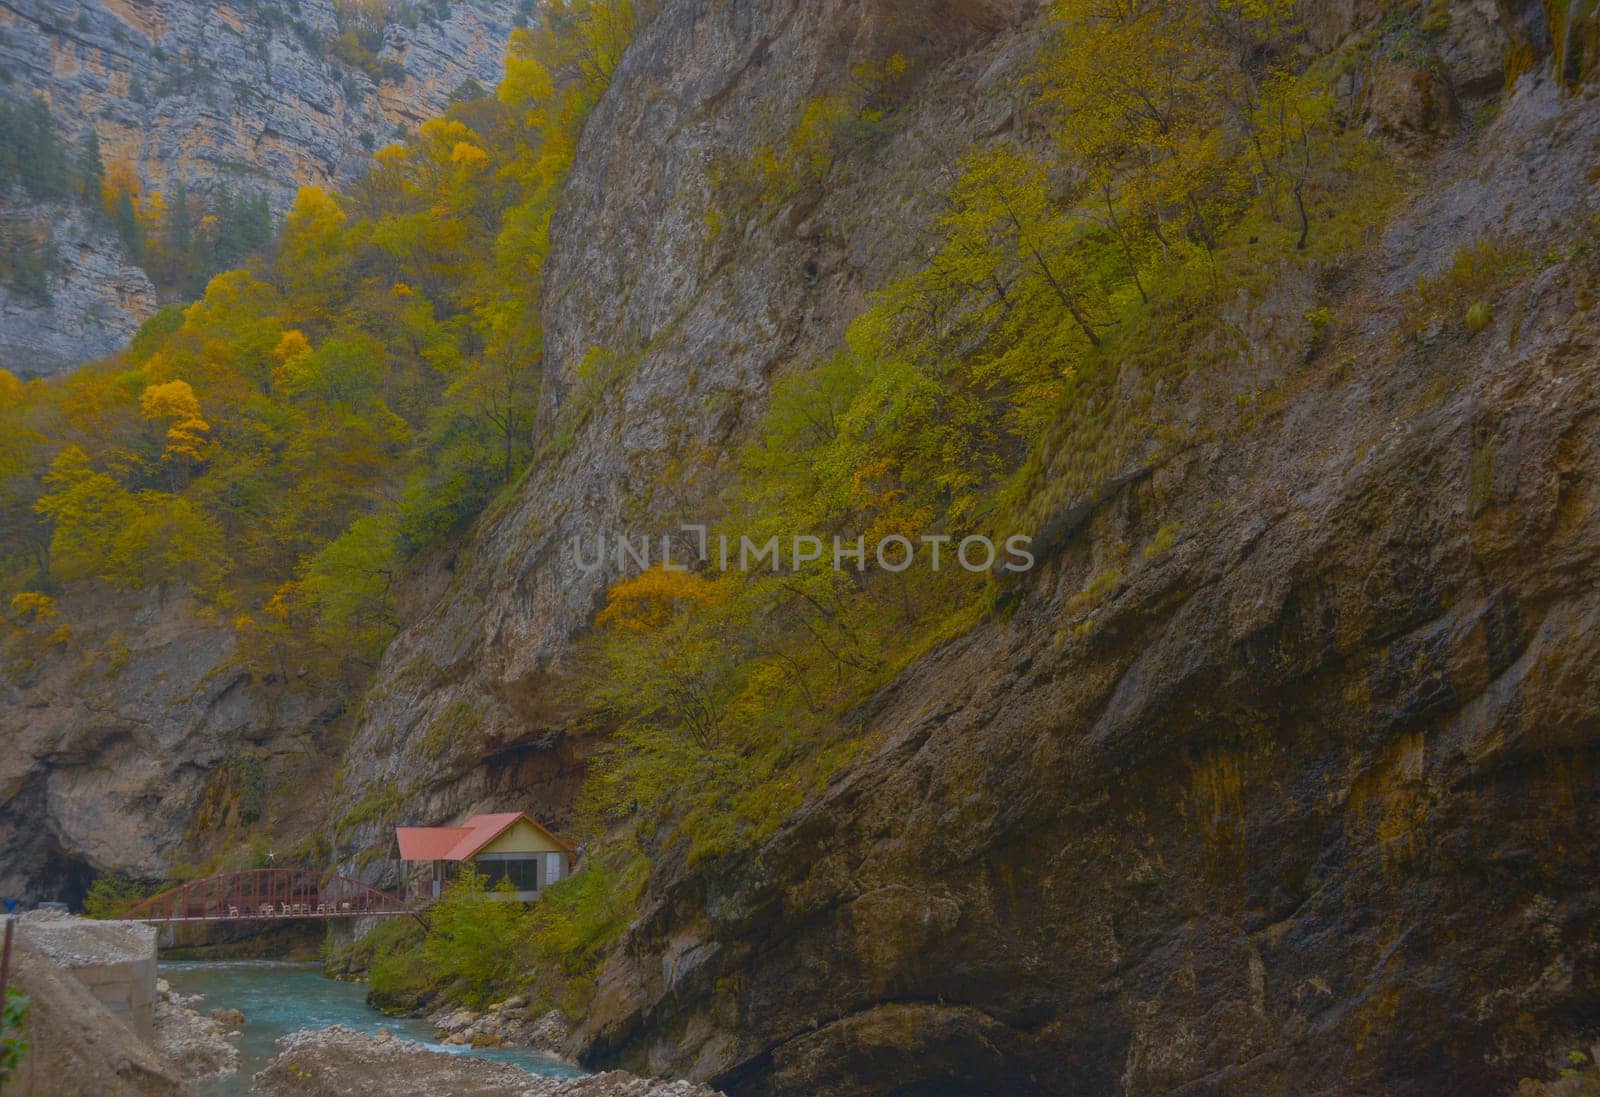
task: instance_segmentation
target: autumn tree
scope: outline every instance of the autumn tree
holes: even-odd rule
[[[302,325],[326,331],[347,298],[354,258],[345,236],[348,218],[337,200],[319,187],[302,186],[280,232],[278,245],[277,280],[292,312]]]
[[[313,613],[319,640],[327,648],[352,661],[374,668],[397,625],[392,599],[395,558],[395,520],[392,512],[381,511],[357,519],[344,531],[304,564],[296,591]]]
[[[1229,58],[1218,46],[1202,0],[1170,4],[1141,1],[1103,5],[1087,0],[1057,0],[1054,11],[1062,32],[1040,77],[1047,99],[1059,108],[1058,142],[1068,153],[1083,157],[1092,174],[1125,176],[1122,190],[1135,213],[1168,258],[1185,241],[1213,256],[1233,168],[1219,127],[1227,108],[1224,94]]]
[[[65,581],[108,575],[113,548],[123,531],[130,527],[138,515],[138,504],[115,478],[95,470],[87,453],[77,446],[69,446],[56,457],[44,479],[47,493],[37,500],[36,509],[54,523],[50,548],[53,571]]]
[[[167,422],[162,460],[170,463],[175,470],[182,470],[186,479],[189,466],[204,462],[211,428],[202,416],[199,402],[190,385],[179,379],[147,387],[140,396],[140,408],[146,419]]]
[[[33,504],[44,491],[43,478],[49,466],[47,428],[61,429],[61,425],[43,412],[42,382],[23,383],[7,371],[0,369],[0,526],[7,534],[0,538],[0,581],[21,582],[20,573],[31,572],[32,581],[41,580],[48,574],[50,531]]]
[[[83,450],[71,445],[57,457],[45,479],[49,492],[38,500],[37,509],[52,519],[51,566],[63,581],[96,577],[129,590],[181,578],[194,589],[213,592],[226,567],[221,527],[186,499],[156,492],[131,493],[109,475],[95,470]]]
[[[725,710],[730,694],[729,671],[735,661],[716,622],[732,591],[694,573],[657,567],[614,585],[595,624],[602,630],[605,673],[594,685],[601,690],[598,699],[629,723],[651,725],[678,731],[697,748],[708,751],[720,745]]]

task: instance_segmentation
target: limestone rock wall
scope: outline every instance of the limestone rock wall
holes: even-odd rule
[[[30,204],[15,198],[4,205],[0,220],[35,237],[47,231],[59,263],[59,271],[49,279],[49,301],[41,302],[0,282],[0,366],[19,376],[51,375],[84,361],[114,353],[125,347],[142,322],[159,308],[156,290],[147,274],[129,260],[114,230],[90,218],[76,204],[57,202]]]
[[[339,701],[309,695],[284,683],[253,683],[247,673],[229,664],[235,636],[228,623],[201,618],[192,603],[151,593],[145,597],[84,593],[71,604],[76,620],[105,624],[80,630],[65,644],[40,652],[34,666],[0,675],[0,848],[0,894],[78,903],[95,872],[112,871],[158,881],[226,829],[261,817],[286,846],[318,825],[321,816],[302,794],[307,782],[331,767],[330,727],[342,710]]]
[[[575,536],[661,534],[702,516],[699,503],[715,490],[742,432],[759,416],[772,375],[831,350],[868,293],[920,256],[956,162],[972,142],[1023,124],[1012,88],[1038,49],[1040,6],[1024,0],[880,0],[809,3],[765,0],[725,5],[668,2],[640,32],[587,126],[556,222],[546,276],[544,422],[550,434],[570,431],[570,444],[535,467],[517,500],[441,566],[385,660],[349,753],[343,810],[384,789],[399,789],[427,823],[519,795],[560,817],[586,745],[562,726],[565,713],[551,682],[617,571],[580,572],[570,547]],[[894,123],[882,138],[840,164],[827,181],[779,209],[737,211],[713,234],[710,172],[718,157],[744,157],[785,140],[808,99],[832,92],[853,67],[904,53],[912,72]],[[575,375],[593,353],[624,363],[600,399],[585,404]],[[434,757],[421,747],[430,726],[466,709],[477,732]],[[350,854],[382,837],[375,826],[353,831]]]
[[[1272,409],[1125,473],[1098,498],[1070,500],[1054,520],[1044,566],[1009,592],[1010,611],[910,668],[863,716],[887,741],[765,842],[708,867],[658,866],[645,904],[610,963],[581,1037],[586,1062],[688,1074],[741,1097],[866,1097],[878,1094],[1407,1094],[1512,1092],[1519,1078],[1553,1076],[1564,1048],[1589,1046],[1600,1005],[1596,821],[1600,792],[1600,603],[1594,485],[1600,481],[1600,380],[1593,369],[1600,265],[1570,234],[1600,213],[1592,156],[1600,112],[1531,77],[1519,84],[1488,129],[1428,159],[1418,197],[1365,260],[1245,303],[1250,329],[1279,334],[1249,382],[1283,393]],[[1492,331],[1473,337],[1458,323],[1406,329],[1416,279],[1447,269],[1456,248],[1504,233],[1542,257],[1508,294]],[[1121,545],[1129,550],[1110,599],[1091,612],[1076,600]],[[1297,319],[1320,299],[1338,319],[1332,345],[1316,352]],[[1194,379],[1169,402],[1233,406],[1222,377]],[[1161,527],[1182,530],[1170,551],[1142,554]]]

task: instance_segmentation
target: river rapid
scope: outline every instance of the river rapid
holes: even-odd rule
[[[246,1019],[237,1042],[242,1058],[239,1072],[210,1079],[196,1084],[198,1097],[248,1097],[251,1079],[276,1052],[276,1040],[297,1029],[316,1029],[336,1025],[371,1034],[386,1028],[400,1038],[418,1041],[437,1051],[511,1063],[533,1073],[553,1077],[577,1077],[584,1071],[523,1048],[470,1049],[435,1043],[431,1026],[419,1019],[385,1017],[366,1004],[364,985],[325,979],[318,964],[259,961],[217,962],[160,962],[160,975],[179,993],[204,995],[201,1012],[223,1007],[242,1010]]]

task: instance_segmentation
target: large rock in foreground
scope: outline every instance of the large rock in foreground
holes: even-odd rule
[[[713,1090],[686,1082],[664,1082],[616,1072],[571,1079],[539,1077],[508,1064],[432,1051],[417,1043],[367,1035],[335,1026],[324,1030],[295,1032],[282,1040],[283,1051],[254,1077],[254,1091],[262,1097],[360,1097],[380,1091],[388,1097],[431,1097],[440,1093],[459,1097],[719,1097]]]

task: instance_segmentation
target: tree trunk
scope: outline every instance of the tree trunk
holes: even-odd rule
[[[1120,242],[1130,269],[1130,273],[1143,303],[1148,304],[1149,298],[1140,278],[1136,259],[1126,232],[1116,214],[1109,184],[1102,186],[1102,191],[1106,204],[1109,220]]]
[[[1297,250],[1303,250],[1307,247],[1309,232],[1309,222],[1304,197],[1304,179],[1296,180],[1293,192],[1300,220],[1300,234],[1296,246]]]

